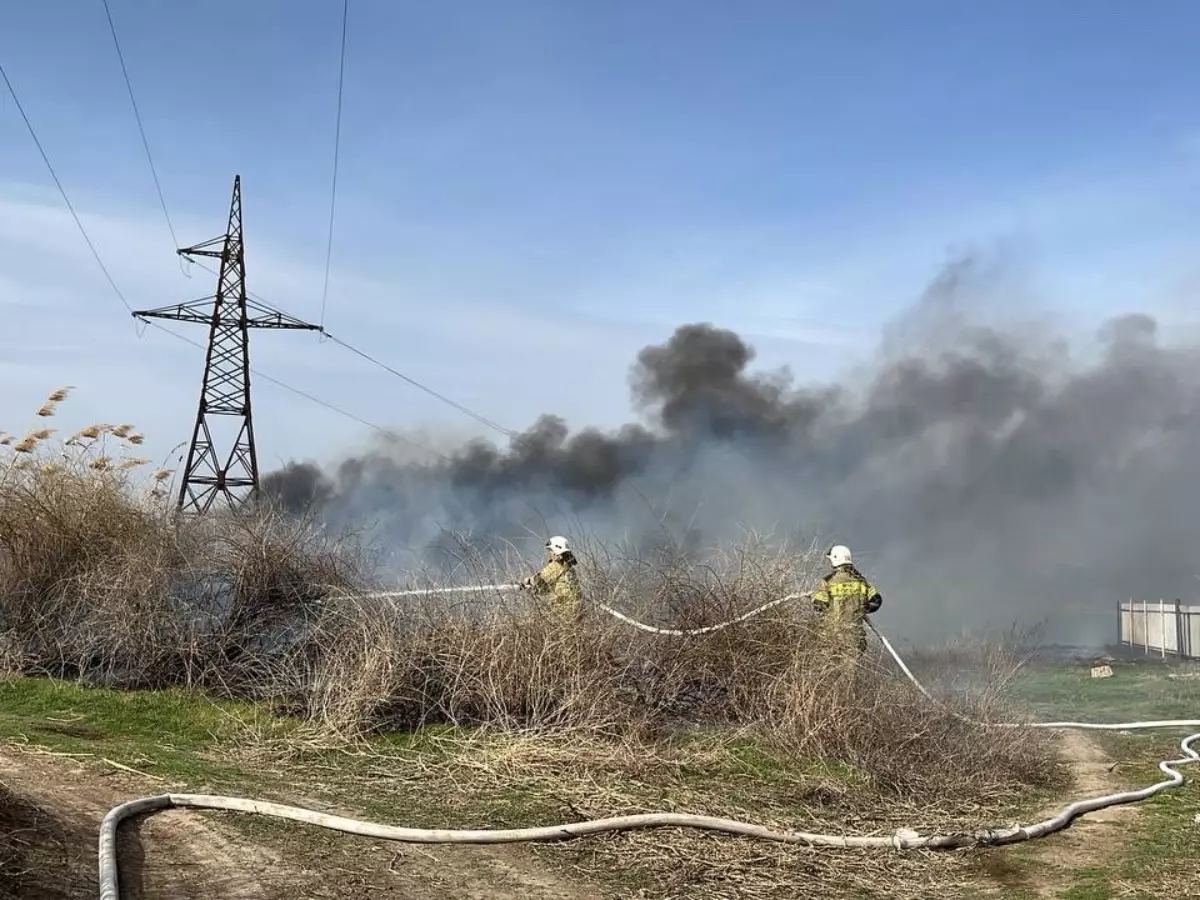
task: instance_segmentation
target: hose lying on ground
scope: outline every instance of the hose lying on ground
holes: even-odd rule
[[[1200,726],[1200,720],[1153,720],[1119,723],[1089,723],[1069,721],[1049,722],[1003,723],[988,723],[975,721],[953,710],[947,710],[955,717],[967,723],[981,727],[1006,728],[1028,728],[1119,731],[1193,727]],[[944,706],[937,701],[916,678],[892,645],[868,618],[865,623],[877,636],[891,657],[898,665],[907,678],[927,699],[936,704]]]
[[[1014,844],[1046,836],[1065,829],[1078,817],[1108,807],[1140,802],[1165,789],[1181,786],[1185,780],[1176,767],[1200,763],[1200,752],[1191,745],[1200,740],[1199,731],[1180,740],[1183,757],[1158,763],[1166,779],[1140,789],[1118,792],[1071,803],[1047,819],[1031,824],[956,833],[924,835],[909,829],[900,829],[890,836],[847,836],[776,830],[749,823],[716,817],[669,813],[639,814],[548,826],[513,829],[420,829],[366,822],[301,808],[237,797],[185,794],[165,794],[132,800],[111,809],[102,822],[98,843],[100,900],[120,900],[116,837],[119,824],[128,817],[174,808],[220,810],[246,812],[313,825],[350,834],[407,843],[489,844],[563,840],[628,830],[662,827],[690,828],[811,847],[845,849],[941,850]],[[1133,730],[1163,728],[1200,727],[1200,719],[1115,723],[1040,722],[999,724],[975,722],[951,710],[955,716],[980,727]],[[707,633],[746,620],[778,604],[804,596],[796,593],[765,605],[727,623],[689,631],[660,629],[640,623],[604,606],[603,610],[623,621],[651,633],[678,635]],[[932,702],[937,702],[913,674],[889,641],[868,620],[868,624],[909,680]],[[408,597],[436,591],[388,592]],[[516,586],[494,585],[477,589],[510,590]]]

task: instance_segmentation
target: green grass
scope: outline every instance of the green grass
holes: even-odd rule
[[[1178,884],[1195,879],[1200,871],[1200,841],[1197,837],[1200,808],[1200,767],[1192,766],[1181,770],[1188,780],[1182,788],[1161,792],[1142,805],[1141,826],[1126,844],[1124,857],[1117,869],[1117,877],[1126,885],[1149,885],[1169,879]],[[1177,758],[1182,755],[1177,741],[1184,731],[1132,737],[1114,736],[1107,741],[1116,759],[1127,772],[1127,777],[1144,785],[1165,777],[1157,768],[1157,760]],[[1165,892],[1157,893],[1147,887],[1132,896],[1163,896]]]
[[[1139,813],[1131,829],[1113,844],[1110,861],[1102,867],[1076,871],[1068,888],[1058,896],[1063,900],[1114,900],[1118,898],[1154,898],[1191,895],[1200,866],[1200,842],[1196,817],[1200,815],[1200,765],[1182,768],[1186,781],[1181,788],[1164,791],[1139,805]],[[1108,722],[1166,719],[1200,719],[1200,680],[1169,676],[1197,671],[1196,666],[1143,662],[1114,665],[1112,678],[1092,679],[1088,666],[1035,666],[1026,671],[1015,686],[1017,698],[1041,719]],[[1093,732],[1089,735],[1105,748],[1117,765],[1116,772],[1123,785],[1141,787],[1162,780],[1157,761],[1180,757],[1179,739],[1200,727],[1136,732]],[[1026,845],[1010,856],[1029,873],[1036,870],[1038,847]]]
[[[214,702],[194,692],[175,690],[156,692],[124,691],[79,685],[47,678],[6,678],[0,681],[0,742],[35,744],[59,752],[105,758],[163,778],[186,783],[206,782],[224,776],[225,780],[238,774],[236,768],[217,762],[216,751],[253,724],[282,734],[290,725],[286,720],[272,719],[248,704]]]
[[[1196,670],[1192,667],[1176,667],[1149,662],[1113,666],[1114,676],[1109,678],[1091,678],[1089,666],[1061,666],[1037,665],[1029,667],[1014,684],[1016,698],[1041,717],[1082,721],[1124,721],[1149,719],[1200,718],[1200,679],[1170,678],[1170,674],[1187,674]]]
[[[1194,891],[1194,880],[1200,872],[1200,845],[1196,837],[1196,816],[1200,815],[1200,771],[1191,767],[1182,769],[1187,781],[1183,787],[1162,792],[1140,804],[1136,823],[1113,848],[1111,860],[1105,867],[1075,873],[1070,891],[1062,896],[1070,900],[1115,900],[1119,898],[1154,898],[1191,895]],[[1124,783],[1139,787],[1162,780],[1164,776],[1157,768],[1157,760],[1179,758],[1178,739],[1186,730],[1132,735],[1112,734],[1097,738],[1111,754]]]
[[[903,822],[880,823],[875,817],[881,808],[869,780],[851,766],[833,761],[791,759],[748,740],[696,729],[649,747],[621,747],[589,735],[525,736],[442,727],[380,737],[364,745],[329,747],[313,742],[298,722],[273,718],[254,705],[213,701],[189,691],[126,692],[37,678],[0,679],[0,742],[29,744],[76,755],[99,775],[112,770],[106,759],[165,780],[151,788],[226,793],[333,810],[368,819],[420,827],[513,827],[569,821],[633,811],[671,810],[713,814],[785,827],[834,832],[896,827]],[[892,857],[884,853],[854,860],[837,853],[812,855],[783,845],[724,840],[696,833],[642,832],[578,843],[527,848],[549,867],[606,885],[616,896],[724,895],[737,884],[762,877],[819,887],[824,897],[884,896],[863,885],[892,884],[888,870],[900,866],[899,884],[927,885],[936,873],[962,864],[951,858]],[[330,839],[321,833],[247,815],[224,820],[243,834],[297,858],[319,854]]]
[[[296,722],[272,717],[253,704],[215,701],[195,692],[179,689],[160,691],[122,691],[44,678],[9,678],[0,680],[0,741],[36,745],[58,752],[114,761],[180,784],[212,783],[233,784],[255,779],[270,789],[288,784],[284,767],[316,771],[335,765],[342,778],[332,779],[327,786],[341,790],[343,781],[369,777],[384,760],[405,792],[412,790],[405,768],[442,774],[470,756],[483,757],[502,752],[512,740],[507,734],[438,725],[378,737],[349,754],[317,744],[306,745]],[[864,782],[849,766],[834,762],[796,763],[744,739],[725,745],[701,734],[682,736],[666,745],[678,754],[678,762],[645,776],[647,793],[660,797],[672,788],[684,793],[718,784],[753,782],[761,786],[814,779],[859,784]],[[506,778],[492,791],[475,792],[470,812],[486,811],[489,819],[515,825],[547,811],[534,786],[543,779],[531,778],[527,784]],[[237,748],[249,750],[262,741],[281,743],[294,736],[299,744],[272,768],[253,767]],[[396,799],[387,788],[364,792],[360,800],[365,807],[395,810]],[[446,798],[420,816],[432,825],[447,826],[446,811],[456,802]],[[610,775],[623,775],[622,764],[614,762]],[[278,767],[276,783],[269,776]]]
[[[93,760],[102,769],[106,759],[156,776],[181,789],[225,792],[303,804],[325,804],[368,818],[426,827],[517,827],[639,809],[689,810],[838,831],[869,828],[870,785],[853,767],[833,761],[787,759],[748,740],[732,740],[699,730],[678,735],[658,748],[662,758],[639,760],[635,754],[596,760],[589,746],[440,726],[381,737],[350,751],[309,742],[297,722],[273,717],[252,704],[213,701],[190,691],[132,692],[86,687],[49,679],[0,679],[0,742],[27,743]],[[1200,868],[1200,846],[1192,818],[1200,813],[1200,791],[1193,782],[1183,790],[1165,792],[1143,805],[1134,830],[1121,841],[1104,867],[1076,872],[1061,897],[1071,900],[1166,896]],[[1200,683],[1167,677],[1170,670],[1156,665],[1116,666],[1113,679],[1091,679],[1087,667],[1030,667],[1015,686],[1016,700],[1042,717],[1103,721],[1200,716]],[[663,838],[650,833],[565,847],[540,847],[534,851],[550,865],[576,871],[582,866],[601,882],[627,895],[655,887]],[[1038,877],[1038,843],[986,852],[958,871],[971,872],[983,896],[1001,886],[1006,897],[1021,900]],[[1125,783],[1139,786],[1158,780],[1157,760],[1178,755],[1178,734],[1095,734],[1110,749]],[[302,851],[321,837],[248,815],[227,820],[243,834]],[[731,872],[789,858],[788,851],[760,845],[745,848]],[[814,884],[834,884],[842,863],[833,854],[795,857],[814,869]],[[905,867],[896,885],[920,883],[925,864],[917,857],[897,857],[868,864]],[[706,856],[717,846],[710,838],[684,835],[671,840],[680,851]],[[965,883],[956,896],[973,896]]]
[[[217,702],[185,689],[155,692],[121,691],[43,678],[0,679],[0,743],[33,745],[93,763],[98,773],[113,770],[106,760],[155,776],[173,789],[235,794],[336,810],[368,819],[420,827],[516,827],[611,814],[631,808],[691,810],[783,823],[812,820],[807,805],[815,791],[837,785],[834,795],[842,799],[865,783],[851,768],[834,763],[790,760],[746,740],[722,743],[716,734],[686,733],[662,744],[655,758],[617,747],[591,758],[602,746],[581,735],[565,741],[441,726],[379,737],[361,746],[329,746],[311,740],[296,721],[275,718],[250,703]],[[596,880],[625,896],[653,888],[655,861],[629,862],[630,845],[601,841],[567,848],[545,847],[533,850],[551,866],[576,871],[582,864]],[[322,834],[250,815],[226,819],[242,834],[300,854],[321,849]],[[656,848],[662,838],[648,833],[629,842]],[[607,856],[608,864],[596,865],[598,846]]]

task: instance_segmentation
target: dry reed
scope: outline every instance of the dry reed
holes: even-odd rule
[[[688,734],[724,741],[745,739],[794,759],[833,760],[850,767],[878,790],[902,797],[933,788],[979,797],[1017,785],[1042,785],[1054,775],[1045,738],[1020,729],[985,734],[921,698],[871,655],[851,680],[829,664],[804,604],[784,604],[742,625],[696,638],[646,635],[591,609],[579,623],[557,624],[529,597],[482,593],[469,601],[372,601],[358,596],[366,585],[362,556],[349,544],[330,541],[318,530],[259,509],[179,519],[159,486],[170,476],[166,469],[141,478],[145,460],[126,453],[139,436],[132,425],[92,425],[58,446],[42,428],[14,447],[0,469],[0,653],[13,669],[128,687],[192,685],[226,696],[270,699],[278,710],[304,717],[313,729],[344,738],[441,722],[525,734],[588,735],[591,742],[659,746]],[[697,556],[668,547],[649,555],[584,544],[579,547],[589,597],[648,621],[688,628],[719,622],[812,583],[815,561],[811,548],[791,552],[752,538],[744,546]],[[528,570],[460,548],[459,579],[478,584],[510,583]],[[978,717],[1001,714],[1002,696],[982,688],[956,705]],[[1003,647],[988,662],[998,676],[1017,662]],[[38,462],[19,469],[16,452]]]

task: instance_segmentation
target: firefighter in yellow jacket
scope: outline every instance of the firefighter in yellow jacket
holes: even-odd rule
[[[582,609],[582,589],[575,568],[577,561],[566,538],[562,536],[553,536],[545,544],[549,557],[547,563],[540,571],[525,579],[521,584],[522,588],[542,597],[549,596],[551,612],[561,621],[572,621],[578,618]]]
[[[866,638],[864,616],[875,613],[881,606],[882,598],[879,592],[853,564],[850,550],[844,545],[834,545],[826,556],[834,570],[824,576],[820,585],[811,595],[814,608],[821,615],[823,636],[832,653],[847,660],[855,660],[866,650]]]

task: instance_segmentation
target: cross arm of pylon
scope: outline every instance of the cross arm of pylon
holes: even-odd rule
[[[324,332],[324,328],[317,324],[310,323],[267,305],[248,298],[246,304],[249,326],[261,328],[303,330]]]
[[[143,320],[153,318],[204,324],[209,324],[213,321],[215,296],[210,296],[202,299],[151,309],[137,310],[132,313],[134,317]],[[247,300],[246,307],[246,327],[281,330],[297,330],[324,331],[321,326],[307,322],[264,304]],[[240,311],[235,304],[227,304],[222,321],[227,320],[230,325],[241,325]]]
[[[214,298],[210,296],[202,299],[152,309],[136,310],[130,314],[134,317],[141,320],[154,318],[188,322],[205,323],[211,323],[213,316],[213,308]]]
[[[187,247],[176,249],[177,255],[184,257],[199,256],[220,259],[224,252],[224,247],[227,236],[223,234],[207,241]]]

